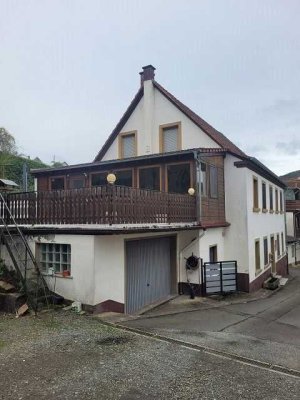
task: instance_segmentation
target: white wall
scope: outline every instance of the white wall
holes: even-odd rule
[[[199,147],[214,147],[219,148],[220,146],[215,142],[168,100],[158,90],[153,87],[152,81],[146,81],[144,84],[144,95],[131,116],[122,129],[121,133],[130,131],[137,130],[137,138],[138,156],[148,154],[159,153],[159,125],[181,121],[182,127],[182,149],[189,149]],[[116,138],[103,158],[103,160],[118,159],[118,141]]]
[[[29,243],[34,255],[36,252],[36,243],[46,243],[71,244],[71,277],[47,277],[46,279],[50,289],[53,290],[55,285],[55,292],[70,300],[77,300],[86,304],[93,304],[94,282],[94,237],[91,235],[49,235],[45,236],[32,237],[29,239]]]
[[[110,235],[108,236],[95,236],[95,277],[94,275],[95,288],[93,304],[97,304],[110,299],[124,304],[125,296],[125,271],[124,266],[125,262],[124,245],[124,239],[123,235]]]
[[[192,283],[201,283],[201,270],[191,271],[187,273],[185,265],[186,263],[186,259],[193,254],[198,257],[202,258],[203,262],[209,262],[209,247],[217,245],[217,255],[219,262],[224,260],[224,228],[211,228],[204,231],[203,230],[195,231],[179,232],[177,237],[178,259],[178,282],[187,282],[187,278]]]
[[[225,198],[226,221],[230,223],[230,226],[225,229],[225,235],[224,239],[225,247],[224,256],[225,260],[236,260],[238,265],[238,272],[243,273],[248,273],[249,266],[248,253],[248,238],[247,211],[248,205],[246,178],[247,172],[247,168],[237,168],[233,163],[241,160],[231,155],[227,154],[224,163]]]
[[[270,236],[273,235],[276,242],[277,234],[279,234],[280,244],[280,249],[282,248],[281,239],[281,232],[284,236],[284,244],[285,242],[285,220],[284,213],[269,213],[270,206],[269,197],[269,185],[273,186],[273,207],[275,211],[275,188],[283,192],[281,188],[250,170],[246,169],[247,195],[248,242],[249,256],[249,268],[250,282],[260,275],[265,270],[264,265],[263,238],[268,237],[268,252],[269,254],[271,249],[270,242]],[[256,212],[253,211],[253,177],[258,178],[258,196],[259,202],[258,207],[262,210],[262,182],[265,182],[267,186],[267,208],[268,212],[264,213],[262,211]],[[261,271],[258,273],[255,272],[255,240],[260,238],[260,251]],[[281,250],[281,255],[277,258],[277,251],[275,251],[275,261],[278,261],[284,255]],[[278,201],[279,207],[281,203]],[[278,200],[280,197],[278,193]]]

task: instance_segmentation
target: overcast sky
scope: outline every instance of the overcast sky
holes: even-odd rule
[[[300,0],[235,0],[181,0],[126,0],[82,0],[0,0],[0,124],[15,136],[20,152],[50,162],[53,158],[70,163],[91,162],[124,112],[139,86],[139,73],[143,65],[152,64],[156,67],[156,80],[212,125],[226,135],[247,153],[258,158],[279,175],[300,168]]]

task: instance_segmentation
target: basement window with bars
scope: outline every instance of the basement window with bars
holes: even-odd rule
[[[70,276],[71,270],[71,244],[46,243],[38,244],[37,243],[39,260],[41,268],[44,273],[50,273],[52,268],[55,274],[59,274],[63,275]]]

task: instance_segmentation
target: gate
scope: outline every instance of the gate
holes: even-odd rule
[[[206,295],[219,294],[223,294],[237,291],[237,261],[222,261],[220,262],[207,262],[203,264],[202,271],[203,294]]]

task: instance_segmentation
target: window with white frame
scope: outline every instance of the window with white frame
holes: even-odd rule
[[[38,248],[39,261],[41,266],[42,271],[48,273],[49,269],[53,269],[54,273],[62,274],[66,271],[71,272],[71,244],[43,243],[37,244]]]

